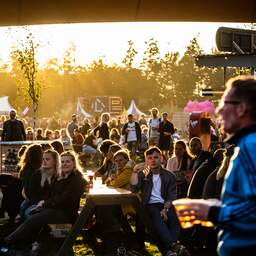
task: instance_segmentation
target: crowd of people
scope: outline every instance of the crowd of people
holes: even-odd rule
[[[54,130],[39,128],[35,131],[30,127],[25,128],[22,122],[16,118],[16,112],[12,109],[9,120],[2,119],[2,141],[11,141],[38,140],[30,145],[22,147],[18,166],[19,178],[22,185],[21,193],[23,200],[19,209],[21,225],[4,239],[5,245],[11,245],[26,241],[31,242],[36,239],[44,226],[51,223],[72,223],[76,220],[80,199],[87,184],[80,165],[85,168],[87,163],[82,162],[83,157],[94,163],[95,175],[102,177],[104,183],[112,187],[128,189],[139,194],[145,215],[150,218],[151,228],[146,227],[162,254],[167,256],[188,255],[184,245],[189,249],[195,246],[215,251],[217,244],[217,229],[222,229],[219,246],[220,256],[247,255],[255,255],[250,253],[256,247],[255,238],[255,156],[253,156],[255,148],[255,112],[256,80],[251,77],[240,77],[230,81],[217,112],[222,118],[225,134],[236,134],[233,138],[223,142],[223,130],[219,130],[209,118],[202,121],[203,126],[196,136],[181,138],[166,112],[159,114],[159,110],[153,107],[149,118],[142,116],[138,118],[132,114],[127,115],[127,121],[111,118],[110,113],[103,113],[99,119],[90,120],[84,119],[80,125],[76,114],[72,115],[72,120],[64,127]],[[142,218],[126,207],[108,206],[108,208],[97,207],[96,218],[106,243],[116,229],[115,221],[119,223],[128,233],[132,233],[127,224],[126,215],[132,216],[136,223],[136,238],[140,248],[144,248],[145,228]],[[195,205],[191,203],[193,218],[209,219],[215,223],[221,223],[216,230],[212,228],[210,235],[205,238],[205,230],[196,226],[183,232],[172,202],[179,198],[204,199],[214,198],[223,201],[223,205],[204,203]],[[178,216],[186,216],[188,212],[179,212]],[[11,221],[15,221],[15,216],[11,215]],[[233,165],[229,164],[232,159]],[[242,254],[245,249],[246,254]]]

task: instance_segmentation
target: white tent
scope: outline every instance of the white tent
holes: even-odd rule
[[[9,103],[8,98],[8,96],[2,96],[4,97],[0,97],[0,112],[1,116],[3,114],[7,114],[9,113],[11,109],[13,109]]]
[[[136,105],[134,100],[132,100],[129,107],[127,111],[128,114],[139,115],[137,116],[145,115],[145,113],[141,112]]]

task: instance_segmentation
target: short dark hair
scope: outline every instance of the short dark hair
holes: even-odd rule
[[[227,88],[230,89],[234,89],[233,94],[237,99],[241,99],[242,100],[248,105],[249,109],[250,109],[249,114],[252,119],[252,120],[256,120],[256,79],[252,76],[239,76],[232,79],[230,79],[227,83]]]
[[[154,146],[155,147],[151,147],[145,151],[145,157],[149,155],[151,155],[155,152],[160,153],[158,154],[162,155],[162,152],[158,147]]]

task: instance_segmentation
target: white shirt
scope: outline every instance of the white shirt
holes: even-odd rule
[[[150,127],[150,138],[157,137],[159,137],[159,132],[156,130],[151,129],[154,128],[158,128],[160,123],[159,118],[153,118],[155,119],[150,119],[149,125]]]
[[[170,171],[174,172],[180,170],[181,165],[181,161],[179,165],[178,160],[176,156],[174,156],[168,159],[166,168],[169,172]],[[191,161],[190,159],[187,159],[187,168],[189,168]]]
[[[153,182],[153,186],[149,202],[149,204],[156,203],[164,203],[164,200],[161,195],[161,181],[160,174],[153,174],[153,179],[152,177]]]
[[[130,123],[129,121],[127,127],[129,129],[127,138],[127,142],[136,141],[137,141],[137,138],[135,126],[135,122]]]

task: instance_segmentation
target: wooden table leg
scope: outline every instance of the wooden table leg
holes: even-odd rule
[[[67,236],[57,254],[57,256],[70,256],[69,251],[73,243],[80,231],[81,231],[82,227],[86,225],[93,211],[95,206],[92,200],[88,199],[85,206],[82,210],[79,216],[73,226],[70,232]]]

